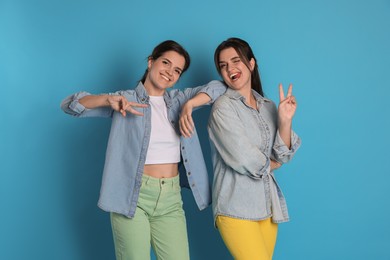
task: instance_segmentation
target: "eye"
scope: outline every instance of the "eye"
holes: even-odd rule
[[[233,60],[233,64],[234,62],[235,64],[240,62],[241,60],[240,59],[237,59]]]
[[[182,74],[181,73],[181,71],[179,70],[175,70],[175,73],[178,75]]]
[[[168,64],[168,61],[164,60],[162,60],[162,63],[166,65]]]
[[[225,68],[226,66],[226,64],[220,64],[219,67],[221,69]]]

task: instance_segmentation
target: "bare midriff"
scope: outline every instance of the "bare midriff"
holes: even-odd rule
[[[144,174],[152,177],[159,178],[167,178],[174,177],[178,175],[178,163],[169,163],[165,164],[152,164],[144,165]]]

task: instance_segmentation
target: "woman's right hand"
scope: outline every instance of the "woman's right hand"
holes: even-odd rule
[[[126,111],[131,113],[135,115],[143,116],[144,114],[134,109],[133,107],[140,107],[145,108],[149,105],[133,102],[129,102],[124,96],[116,95],[110,95],[107,97],[107,101],[111,108],[116,111],[121,113],[125,118],[126,114]]]

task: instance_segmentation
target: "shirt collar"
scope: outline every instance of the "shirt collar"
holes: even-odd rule
[[[136,92],[138,97],[142,104],[143,103],[149,103],[149,96],[145,88],[145,87],[141,81],[140,81],[135,89],[135,93]],[[168,93],[168,91],[165,91],[163,96],[165,102],[168,108],[169,107],[171,106],[171,99]]]
[[[135,89],[135,91],[137,95],[138,96],[140,101],[143,103],[148,103],[149,101],[149,97],[145,88],[142,82],[140,81]]]
[[[225,93],[225,95],[229,97],[229,98],[236,99],[245,100],[245,99],[239,92],[228,87]],[[258,93],[254,90],[252,88],[252,92],[257,102],[260,102],[261,104],[265,102],[270,102],[272,101],[266,98],[265,98]]]

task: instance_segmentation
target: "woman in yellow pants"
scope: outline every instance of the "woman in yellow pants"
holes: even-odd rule
[[[210,116],[208,130],[211,141],[214,175],[212,200],[215,223],[227,247],[236,260],[259,260],[272,259],[277,233],[277,223],[285,222],[289,220],[285,199],[276,181],[273,171],[291,159],[300,145],[300,139],[292,130],[292,120],[297,106],[295,98],[292,94],[291,84],[285,97],[282,85],[279,86],[280,96],[280,101],[278,109],[271,100],[264,97],[257,65],[256,59],[248,43],[238,38],[231,38],[218,45],[214,57],[216,67],[228,88],[225,94],[218,98],[214,104]]]

